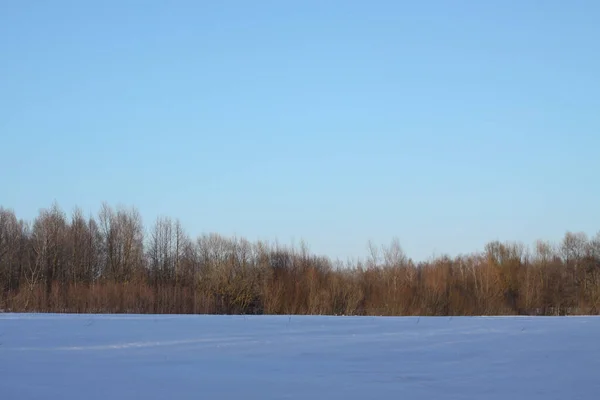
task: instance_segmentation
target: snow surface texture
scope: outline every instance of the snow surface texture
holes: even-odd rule
[[[0,396],[1,400],[34,399],[145,399],[428,399],[597,399],[600,395],[600,317],[529,317],[425,318],[262,316],[183,316],[0,314]]]

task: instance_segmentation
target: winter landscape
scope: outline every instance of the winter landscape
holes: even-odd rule
[[[600,1],[313,1],[53,1],[0,1],[0,400],[271,400],[421,400],[600,400],[600,185],[596,184],[600,170]]]
[[[252,316],[106,315],[0,314],[0,391],[2,399],[233,399],[486,399],[595,399],[598,393],[600,317],[398,317]]]

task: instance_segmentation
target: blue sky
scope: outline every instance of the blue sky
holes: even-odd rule
[[[559,240],[568,229],[594,234],[600,229],[600,43],[600,2],[594,1],[196,1],[10,1],[0,3],[0,204],[29,220],[55,200],[69,213],[77,204],[87,213],[97,213],[102,202],[137,206],[149,227],[159,214],[180,218],[190,235],[210,232],[290,243],[305,239],[312,251],[340,258],[364,256],[368,239],[383,245],[397,236],[408,255],[416,259],[481,250],[489,240],[520,240],[530,245],[536,239]]]

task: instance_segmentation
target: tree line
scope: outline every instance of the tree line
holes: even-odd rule
[[[193,239],[186,232],[179,221],[166,217],[158,217],[147,232],[136,208],[112,207],[104,203],[97,215],[86,217],[79,208],[68,215],[55,203],[30,222],[18,218],[12,210],[0,207],[0,310],[15,312],[263,314],[394,315],[533,315],[598,314],[600,310],[600,231],[593,239],[582,233],[567,232],[560,243],[537,241],[532,248],[516,242],[489,242],[482,251],[454,257],[442,256],[416,263],[405,254],[397,239],[381,248],[369,243],[367,259],[344,262],[313,254],[303,244],[298,248],[263,242],[252,243],[242,238],[227,238],[217,234],[205,234]]]

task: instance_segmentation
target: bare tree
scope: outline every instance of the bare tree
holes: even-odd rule
[[[398,267],[405,266],[408,260],[406,255],[403,250],[399,240],[396,236],[391,242],[389,246],[383,246],[384,262],[386,266],[391,267]]]
[[[160,281],[165,282],[172,281],[175,275],[175,264],[176,258],[174,253],[173,224],[170,218],[166,217],[158,217],[151,232],[148,247],[148,253],[151,270],[155,277],[157,283]]]
[[[32,235],[33,237],[33,248],[36,258],[36,270],[41,269],[44,273],[44,277],[46,288],[46,301],[50,303],[53,283],[56,281],[60,282],[63,289],[66,287],[68,277],[67,248],[66,244],[67,234],[67,224],[65,214],[56,203],[49,209],[41,210],[40,214],[34,222]]]
[[[576,268],[579,261],[583,258],[585,254],[588,241],[586,233],[581,232],[577,233],[567,232],[564,237],[561,246],[561,250],[564,261],[568,264],[573,264]]]
[[[25,245],[21,239],[24,233],[24,222],[18,221],[13,211],[0,207],[0,299],[9,292],[16,290],[19,286],[19,279],[22,274],[22,267],[21,258],[24,251],[23,246]]]
[[[130,281],[136,272],[140,272],[143,265],[143,226],[141,217],[138,211],[134,208],[126,209],[121,207],[115,211],[104,203],[99,215],[100,225],[100,230],[102,234],[103,244],[104,269],[103,275],[117,281]]]
[[[376,268],[379,264],[380,256],[378,247],[370,240],[369,240],[367,245],[368,251],[368,256],[367,267],[370,268]]]
[[[17,219],[14,212],[0,207],[0,309],[19,311],[37,311],[259,313],[378,315],[454,315],[532,313],[550,315],[574,313],[600,313],[600,233],[589,240],[585,234],[568,232],[557,245],[547,242],[536,241],[532,257],[524,244],[498,241],[488,243],[482,251],[456,257],[437,256],[415,265],[404,252],[397,237],[389,245],[378,247],[369,241],[367,261],[363,264],[360,260],[344,263],[310,253],[306,244],[302,243],[300,249],[261,242],[252,243],[242,238],[227,238],[217,234],[204,234],[192,241],[178,220],[162,217],[155,220],[145,243],[142,219],[135,208],[112,208],[103,203],[97,218],[85,218],[81,209],[74,209],[69,221],[56,203],[40,212],[32,224]]]

